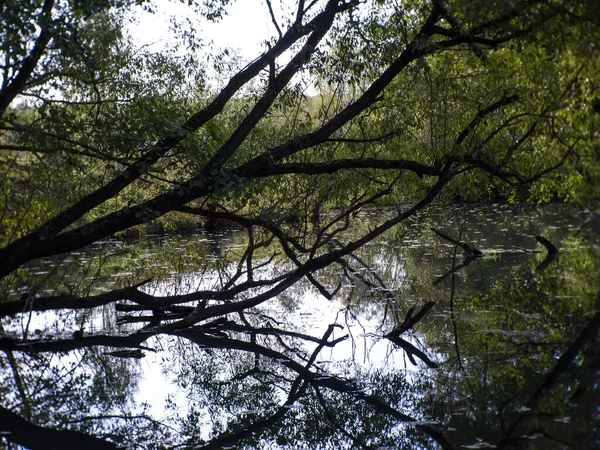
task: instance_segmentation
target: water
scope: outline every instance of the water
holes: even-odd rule
[[[596,448],[599,440],[600,358],[598,331],[599,242],[591,227],[581,228],[588,216],[584,212],[558,205],[516,208],[493,205],[467,208],[450,207],[412,219],[344,260],[314,274],[315,284],[304,278],[273,298],[241,311],[208,316],[193,328],[159,328],[187,316],[198,301],[174,304],[170,319],[151,324],[152,311],[124,311],[108,301],[93,308],[40,312],[28,311],[3,318],[0,364],[2,406],[39,426],[81,431],[129,448],[288,448]],[[257,248],[252,256],[254,270],[249,275],[246,231],[224,231],[219,234],[149,237],[139,242],[108,241],[65,256],[35,262],[2,285],[4,299],[61,295],[97,295],[146,281],[138,290],[166,300],[194,292],[216,290],[243,283],[250,286],[233,299],[209,298],[204,311],[265,295],[275,284],[251,284],[257,280],[276,280],[295,269],[279,248]],[[468,260],[451,244],[429,231],[432,226],[481,250],[484,257]],[[398,340],[385,337],[430,301],[436,305]],[[533,237],[541,233],[560,249],[560,257],[543,268],[546,251]],[[346,236],[365,231],[372,220],[365,214]],[[74,437],[57,433],[61,448],[69,448]],[[119,299],[119,304],[136,305]]]

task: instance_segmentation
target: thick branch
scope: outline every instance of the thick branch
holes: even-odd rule
[[[559,252],[556,246],[550,241],[546,238],[540,235],[536,235],[534,238],[546,248],[549,255],[557,255]]]
[[[205,176],[209,174],[215,169],[222,166],[233,154],[256,125],[263,117],[275,100],[277,96],[306,62],[310,59],[317,46],[332,26],[336,16],[340,11],[337,0],[329,0],[324,12],[319,16],[319,20],[312,20],[313,31],[302,48],[296,54],[280,74],[273,79],[260,99],[232,134],[228,141],[222,146],[205,166],[201,173]]]
[[[414,161],[406,160],[397,160],[366,158],[359,159],[341,159],[330,162],[300,163],[287,163],[267,165],[255,171],[252,175],[260,177],[287,174],[304,174],[313,175],[334,173],[342,170],[357,169],[363,169],[408,170],[420,175],[440,176],[442,168],[423,164]]]
[[[51,35],[49,28],[52,19],[51,12],[54,5],[54,0],[45,0],[41,10],[39,25],[41,29],[40,33],[29,55],[24,59],[20,69],[14,79],[9,83],[7,87],[0,92],[0,118],[2,118],[7,109],[12,102],[23,90],[27,82],[31,76],[51,39]]]
[[[115,444],[96,437],[78,431],[66,430],[58,430],[36,425],[24,419],[10,410],[0,406],[0,434],[6,437],[10,442],[24,446],[29,449],[72,448],[82,448],[102,450],[115,450],[121,448]]]

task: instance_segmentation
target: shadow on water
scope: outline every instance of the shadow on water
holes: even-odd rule
[[[1,287],[0,386],[0,429],[5,448],[141,448],[145,449],[222,448],[367,448],[371,449],[462,448],[593,449],[600,443],[599,247],[596,233],[581,227],[587,217],[573,209],[557,205],[515,208],[499,205],[450,209],[416,219],[316,275],[314,280],[300,279],[266,303],[250,304],[269,288],[255,280],[274,280],[291,270],[290,263],[265,245],[248,253],[248,242],[261,237],[241,232],[187,236],[150,237],[137,243],[111,241],[56,259],[45,259],[18,272]],[[235,301],[248,301],[248,308],[232,310],[233,297],[202,297],[202,293],[250,282],[255,283]],[[482,256],[465,255],[462,248],[430,231],[431,226],[482,251]],[[548,251],[534,239],[540,234],[559,247],[559,257],[542,267]],[[189,327],[173,326],[192,317],[204,317]],[[59,295],[62,302],[59,309],[43,298]],[[131,301],[112,302],[116,289]],[[364,215],[361,226],[369,227],[369,216]],[[88,302],[82,307],[81,292]]]

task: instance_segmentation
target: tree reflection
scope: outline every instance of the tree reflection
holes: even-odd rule
[[[598,262],[593,250],[581,240],[565,241],[565,249],[559,261],[542,272],[533,269],[513,271],[513,280],[497,282],[487,294],[472,294],[450,299],[451,319],[444,339],[429,340],[431,344],[446,355],[446,363],[435,379],[436,394],[427,396],[421,404],[422,408],[449,428],[448,437],[455,445],[470,448],[595,448],[600,441],[598,407],[600,400],[597,368],[600,361],[598,330],[600,328]],[[453,277],[451,293],[459,282]]]
[[[454,248],[405,282],[398,278],[422,257],[380,245],[349,253],[326,271],[315,271],[282,290],[303,265],[301,260],[283,265],[268,241],[246,231],[245,247],[236,242],[221,245],[221,260],[205,259],[199,270],[80,296],[69,293],[37,298],[29,305],[20,297],[1,303],[4,330],[0,338],[1,428],[9,448],[173,448],[481,448],[492,445],[499,448],[593,448],[598,439],[598,326],[598,258],[583,238],[564,240],[560,258],[542,271],[535,270],[543,256],[513,262],[512,277],[492,282],[484,294],[470,286],[474,266],[494,272],[495,259],[480,259],[458,271]],[[159,364],[176,385],[175,392],[160,392],[162,385],[157,383],[155,396],[166,399],[165,409],[158,415],[153,404],[141,402],[137,390],[149,364]],[[324,303],[330,298],[337,315],[314,322],[298,310],[307,291]],[[364,357],[371,357],[377,344],[385,348],[384,364],[361,364],[356,350],[359,339],[368,339]],[[321,252],[325,257],[341,247],[331,238]],[[422,298],[435,291],[437,303]],[[413,289],[421,295],[408,296]]]
[[[443,435],[429,425],[420,423],[393,405],[402,405],[402,398],[387,399],[370,392],[373,380],[359,380],[331,374],[314,363],[324,347],[334,347],[348,337],[330,338],[333,331],[341,325],[330,325],[324,335],[320,338],[271,326],[253,326],[259,316],[246,317],[246,313],[239,313],[240,322],[222,318],[182,329],[151,331],[144,330],[125,336],[94,335],[49,341],[5,339],[2,344],[6,352],[22,351],[37,355],[45,352],[81,351],[90,347],[105,346],[124,348],[140,347],[143,342],[159,334],[185,339],[187,351],[195,354],[193,358],[187,359],[180,380],[182,387],[193,386],[208,405],[213,426],[208,439],[197,421],[201,414],[193,409],[181,429],[191,431],[182,443],[191,448],[220,448],[233,445],[251,448],[261,440],[281,441],[290,438],[289,424],[295,424],[297,439],[315,444],[321,441],[342,442],[367,448],[383,445],[392,438],[381,430],[383,423],[391,434],[398,423],[409,423],[446,447],[450,448]],[[327,424],[318,426],[303,418],[325,420]],[[394,339],[398,341],[406,328],[394,331]],[[84,399],[89,405],[102,403],[89,396]],[[308,354],[304,349],[308,343],[315,348]],[[225,357],[228,361],[219,367],[218,360]],[[377,417],[372,425],[364,418]],[[99,387],[92,383],[90,394]],[[110,395],[104,399],[110,403]],[[27,445],[27,441],[15,441]]]

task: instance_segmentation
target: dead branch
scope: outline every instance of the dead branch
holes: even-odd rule
[[[484,254],[480,250],[465,243],[459,241],[451,237],[445,233],[438,229],[432,227],[431,230],[439,236],[446,240],[447,240],[455,245],[460,247],[464,250],[467,255],[476,256],[480,256]]]

